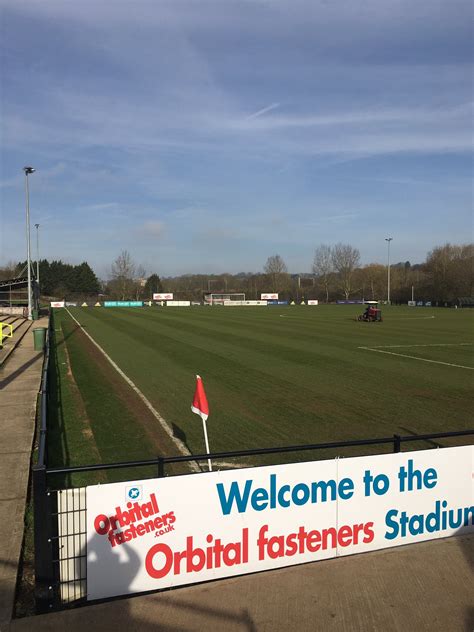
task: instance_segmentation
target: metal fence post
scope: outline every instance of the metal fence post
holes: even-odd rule
[[[164,461],[163,457],[158,457],[158,477],[160,478],[164,477],[165,474]]]
[[[47,487],[46,467],[42,465],[37,465],[32,468],[33,488],[34,532],[35,562],[35,596],[36,610],[38,614],[48,612],[52,608],[54,597],[53,585],[54,577],[51,532],[51,525],[52,521],[50,496]]]
[[[394,453],[399,453],[401,450],[401,440],[400,435],[395,434],[393,435],[394,441]]]

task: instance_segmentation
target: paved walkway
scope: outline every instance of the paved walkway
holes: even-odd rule
[[[353,632],[472,631],[474,627],[473,535],[400,547],[389,550],[330,560],[187,587],[176,590],[130,598],[32,618],[15,620],[5,631],[12,632],[46,631],[91,632],[108,630],[186,632],[222,631],[229,632]]]
[[[35,423],[36,400],[40,385],[43,353],[34,350],[32,329],[39,326],[46,327],[48,322],[46,318],[35,322],[0,370],[0,427],[1,431],[0,452],[0,631],[11,618],[15,594],[18,566],[23,536],[23,528],[30,462]]]

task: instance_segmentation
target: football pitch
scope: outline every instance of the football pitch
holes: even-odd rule
[[[461,430],[472,428],[474,361],[473,312],[469,310],[396,307],[384,307],[382,323],[355,322],[362,306],[315,306],[154,308],[70,308],[70,312],[119,367],[129,377],[194,454],[205,453],[201,421],[190,409],[197,374],[202,376],[210,407],[208,429],[211,452],[380,437]],[[108,453],[107,460],[120,460],[130,453],[130,458],[139,458],[130,438],[130,412],[122,414],[122,408],[111,406],[109,416],[113,416],[114,437],[111,442],[124,447]],[[65,309],[55,312],[55,331],[60,332],[68,351],[73,373],[86,371],[74,358],[81,348],[78,337],[87,340]],[[83,399],[87,404],[87,379],[77,375]],[[108,408],[107,395],[102,394],[94,406]],[[408,444],[405,449],[420,449],[428,445]],[[379,446],[371,452],[385,451]],[[122,389],[131,388],[123,381]],[[87,362],[95,363],[92,355]]]

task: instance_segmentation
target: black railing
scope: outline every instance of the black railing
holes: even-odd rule
[[[105,470],[124,469],[134,467],[142,467],[153,466],[158,467],[159,476],[164,476],[166,464],[224,459],[240,457],[248,457],[275,454],[281,454],[328,449],[346,448],[348,447],[392,444],[394,453],[401,452],[401,443],[421,441],[428,441],[436,439],[474,435],[474,430],[402,436],[395,434],[391,437],[368,439],[359,439],[346,441],[299,445],[269,448],[264,448],[219,452],[209,454],[187,455],[168,457],[157,457],[152,459],[110,463],[94,464],[79,466],[47,468],[45,473],[49,475],[67,474]]]
[[[52,591],[53,556],[52,539],[52,518],[51,493],[48,489],[46,469],[47,457],[47,439],[48,387],[51,341],[51,333],[52,323],[50,319],[45,341],[45,349],[38,405],[39,417],[37,427],[37,439],[38,445],[37,449],[36,462],[33,462],[32,475],[34,522],[35,576],[35,599],[38,612],[45,612],[51,603]]]

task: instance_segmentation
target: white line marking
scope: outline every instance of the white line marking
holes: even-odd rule
[[[387,348],[420,347],[437,347],[460,346],[470,346],[474,345],[474,343],[470,342],[466,342],[464,343],[444,343],[422,344],[418,344],[396,345],[374,345],[371,349]],[[368,347],[358,347],[365,349]]]
[[[237,469],[248,468],[255,467],[248,463],[231,462],[221,461],[213,461],[213,464],[217,467],[225,467],[231,469]]]
[[[405,354],[397,353],[374,348],[364,347],[359,347],[359,349],[392,355],[421,361],[438,364],[459,368],[470,370],[474,370],[474,367],[470,367],[456,364],[422,358]]]
[[[70,316],[78,325],[82,331],[102,354],[119,374],[136,393],[160,424],[163,429],[167,434],[182,454],[188,456],[193,456],[181,440],[175,437],[167,422],[153,406],[151,403],[141,391],[134,383],[120,368],[83,327],[79,321],[73,316],[67,308],[65,309]],[[197,463],[191,461],[189,464],[191,468],[194,472],[202,472]]]
[[[394,317],[394,318],[389,316],[388,320],[390,321],[404,319],[402,320],[419,319],[425,319],[423,320],[430,319],[435,319],[435,318],[434,314],[433,316],[429,316],[421,317],[423,316],[418,317],[402,316]]]

